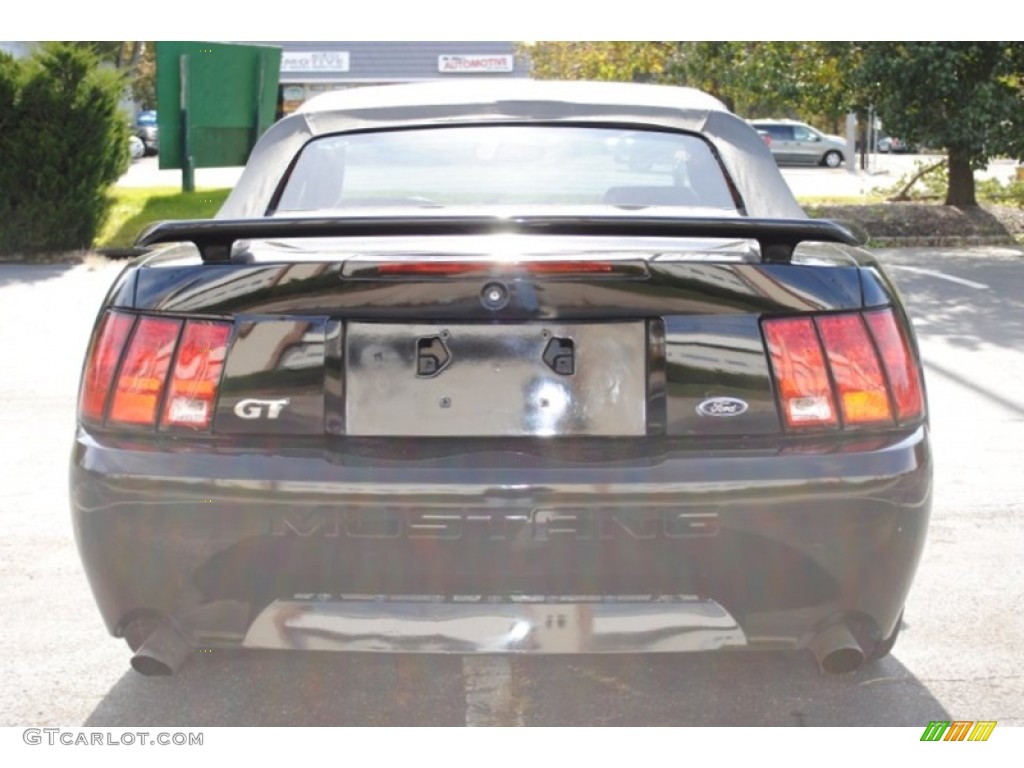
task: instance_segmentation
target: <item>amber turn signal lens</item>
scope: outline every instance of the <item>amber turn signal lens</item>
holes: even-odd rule
[[[815,321],[824,343],[829,365],[837,390],[844,425],[881,424],[893,424],[893,414],[879,360],[860,313],[817,317]]]

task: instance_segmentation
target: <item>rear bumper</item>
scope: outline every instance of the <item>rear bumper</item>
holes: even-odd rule
[[[668,652],[709,650],[747,644],[743,633],[733,617],[714,601],[682,596],[553,599],[540,596],[465,596],[400,598],[305,595],[293,600],[277,600],[261,612],[246,632],[243,646],[266,649],[395,652],[556,654],[561,653]]]
[[[544,443],[477,441],[469,451],[443,440],[424,450],[405,445],[402,455],[310,444],[306,449],[168,443],[159,446],[77,432],[71,467],[71,514],[82,559],[105,623],[116,636],[136,617],[169,616],[203,645],[445,652],[583,652],[689,650],[734,646],[801,648],[824,625],[841,620],[853,626],[865,648],[891,633],[903,607],[922,551],[930,509],[932,469],[926,430],[833,447],[803,445],[787,450],[653,451],[631,456],[595,448],[547,450]]]

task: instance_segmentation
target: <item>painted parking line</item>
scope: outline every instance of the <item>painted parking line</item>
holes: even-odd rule
[[[512,670],[509,658],[504,656],[466,655],[462,661],[464,686],[466,703],[466,726],[524,726],[521,703],[516,700],[512,684]]]
[[[895,265],[890,265],[890,269],[907,271],[914,273],[933,277],[980,290],[987,290],[989,286],[985,284],[950,275],[939,271],[916,267]]]

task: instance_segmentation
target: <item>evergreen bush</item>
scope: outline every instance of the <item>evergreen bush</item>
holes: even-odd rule
[[[29,254],[89,248],[102,225],[110,204],[106,192],[127,169],[129,125],[119,106],[123,83],[117,72],[100,70],[95,55],[85,47],[61,43],[48,43],[29,60],[19,61],[0,55],[0,254]]]

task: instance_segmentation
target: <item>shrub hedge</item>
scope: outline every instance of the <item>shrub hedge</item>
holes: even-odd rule
[[[106,192],[128,168],[129,125],[119,106],[124,83],[116,72],[101,70],[95,57],[88,48],[65,43],[47,43],[30,59],[20,61],[0,53],[0,254],[30,254],[89,248],[103,223],[110,203]]]

